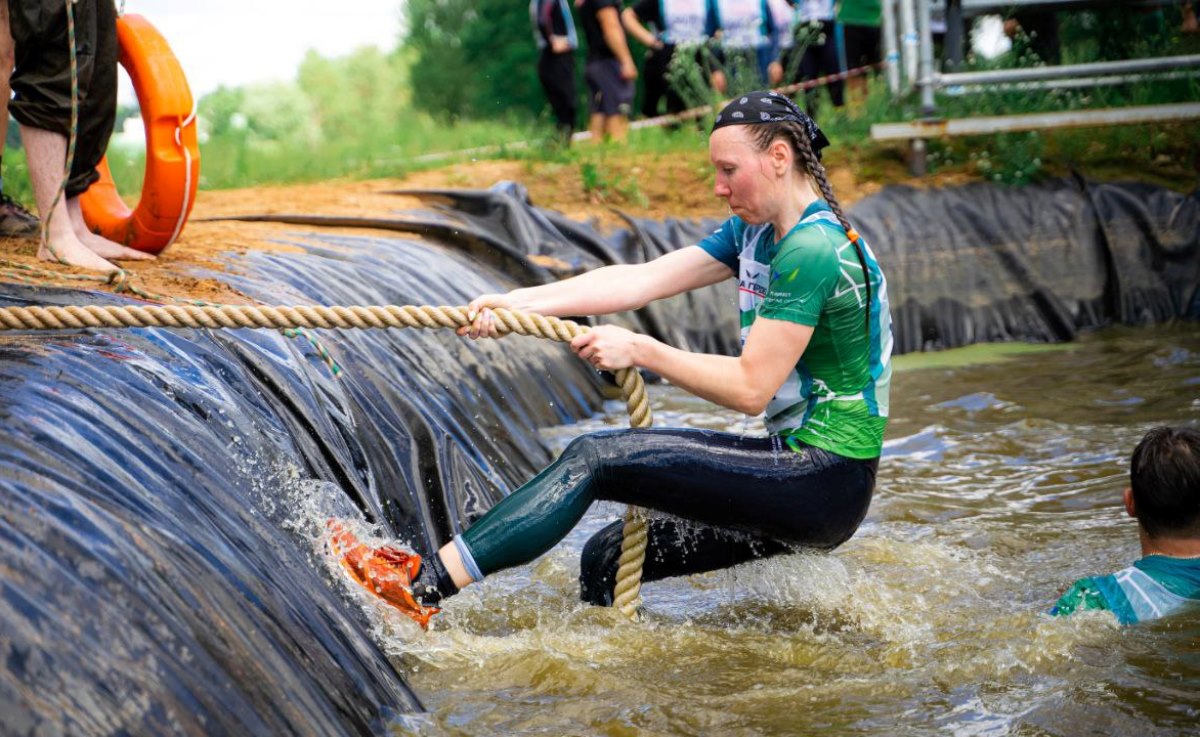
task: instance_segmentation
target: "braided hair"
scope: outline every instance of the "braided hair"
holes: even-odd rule
[[[825,169],[818,155],[813,149],[809,134],[801,124],[790,120],[782,120],[746,126],[757,150],[764,153],[775,140],[784,140],[794,149],[796,169],[811,178],[818,188],[852,243],[863,274],[866,300],[865,330],[869,343],[870,337],[870,316],[872,288],[870,271],[867,266],[861,238],[857,231],[851,226],[842,209],[827,178]]]

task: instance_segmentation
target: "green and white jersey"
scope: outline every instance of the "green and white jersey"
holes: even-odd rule
[[[1136,561],[1134,565],[1114,574],[1080,579],[1060,598],[1050,613],[1055,616],[1063,616],[1085,610],[1100,610],[1111,611],[1122,625],[1130,625],[1154,620],[1171,614],[1185,607],[1200,604],[1200,560],[1173,558],[1161,555],[1150,555]]]
[[[887,418],[893,344],[886,281],[870,248],[861,242],[870,278],[870,323],[867,331],[865,279],[853,245],[827,204],[820,200],[809,206],[796,226],[777,243],[772,224],[750,226],[735,215],[698,246],[738,273],[742,340],[743,346],[754,320],[759,316],[812,326],[815,331],[802,357],[768,405],[765,418],[768,431],[851,458],[865,459],[879,457]]]

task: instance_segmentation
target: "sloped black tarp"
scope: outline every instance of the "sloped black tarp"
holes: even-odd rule
[[[315,550],[321,514],[299,515],[306,498],[320,501],[324,514],[362,515],[425,553],[442,544],[551,459],[535,428],[577,421],[599,407],[598,381],[564,346],[539,339],[467,342],[446,331],[397,330],[328,332],[320,337],[347,372],[335,380],[307,344],[272,331],[137,330],[0,333],[0,661],[0,735],[196,734],[326,735],[387,733],[394,715],[420,706],[370,637],[361,615],[332,584]],[[462,303],[473,294],[516,286],[509,278],[438,246],[408,241],[329,237],[307,246],[305,255],[253,252],[235,286],[268,304]],[[119,297],[0,284],[0,305],[113,303]]]
[[[1100,184],[1076,177],[1023,188],[1001,188],[980,183],[946,190],[893,186],[856,204],[849,215],[878,255],[888,277],[897,353],[937,349],[994,341],[1056,342],[1072,339],[1079,330],[1115,323],[1137,325],[1200,316],[1200,191],[1185,195],[1144,184]]]
[[[489,190],[403,190],[395,193],[426,199],[429,208],[398,213],[394,217],[380,218],[277,214],[231,218],[239,220],[347,227],[365,227],[417,234],[452,246],[508,274],[523,285],[539,284],[608,264],[643,262],[698,241],[720,225],[719,221],[690,221],[669,219],[663,223],[624,216],[630,228],[605,237],[586,224],[571,221],[560,214],[532,206],[524,186],[503,181]],[[686,349],[730,355],[738,352],[739,342],[735,283],[727,282],[649,305],[630,314],[604,318]]]
[[[894,185],[857,203],[847,213],[878,256],[888,278],[897,353],[948,348],[980,342],[1005,341],[1053,342],[1072,339],[1078,331],[1113,323],[1138,325],[1200,315],[1200,191],[1187,195],[1140,183],[1093,183],[1077,176],[1022,188],[975,184],[941,190]],[[435,237],[477,256],[481,242],[505,255],[491,262],[527,285],[611,263],[638,263],[698,241],[720,224],[716,220],[654,222],[625,216],[629,227],[607,237],[551,211],[534,208],[522,186],[503,182],[486,191],[407,190],[396,193],[425,198],[429,209],[400,213],[398,218],[367,219],[264,215],[245,219],[390,228]],[[736,295],[730,282],[652,305],[620,319],[624,324],[686,349],[729,354],[737,353]]]

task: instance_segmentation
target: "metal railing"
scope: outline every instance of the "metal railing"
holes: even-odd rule
[[[917,91],[924,120],[905,123],[884,123],[871,125],[871,137],[876,140],[910,139],[910,166],[916,175],[924,172],[924,139],[935,137],[1063,127],[1177,121],[1200,117],[1200,105],[1187,103],[1138,107],[1124,114],[1118,109],[991,117],[984,119],[941,120],[937,117],[936,94],[964,95],[1019,89],[1046,89],[1121,84],[1149,79],[1172,79],[1200,75],[1200,55],[1134,59],[1120,61],[969,72],[942,72],[935,66],[932,27],[933,11],[944,12],[947,24],[945,42],[947,66],[954,69],[961,63],[963,19],[991,12],[1009,12],[1018,8],[1055,10],[1139,5],[1149,7],[1175,4],[1177,0],[941,0],[884,0],[882,10],[884,54],[889,88],[896,97]]]

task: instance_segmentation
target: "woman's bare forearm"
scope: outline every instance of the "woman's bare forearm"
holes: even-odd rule
[[[515,309],[553,316],[600,315],[640,308],[653,301],[719,282],[732,276],[730,268],[695,246],[673,251],[647,263],[610,265],[559,282],[514,290],[506,296]]]
[[[508,294],[515,309],[551,316],[602,315],[640,308],[647,302],[644,274],[645,265],[610,265],[562,281],[514,290]]]

